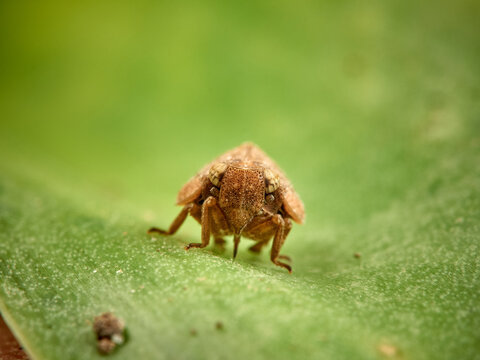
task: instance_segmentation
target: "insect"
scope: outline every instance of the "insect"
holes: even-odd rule
[[[258,253],[273,238],[270,259],[275,265],[285,268],[291,273],[291,266],[279,259],[290,260],[288,256],[280,255],[280,250],[292,227],[292,221],[303,224],[305,216],[303,203],[282,171],[261,149],[252,143],[245,143],[222,155],[204,167],[182,187],[177,196],[177,205],[184,206],[167,231],[153,227],[147,232],[168,235],[175,234],[189,214],[201,224],[201,243],[191,243],[186,246],[186,250],[193,248],[203,248],[208,245],[212,235],[217,245],[225,244],[224,236],[233,235],[234,248],[233,259],[236,255],[241,237],[252,239],[257,242],[248,250]]]

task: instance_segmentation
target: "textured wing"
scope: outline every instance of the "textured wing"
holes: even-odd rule
[[[193,177],[181,188],[177,196],[177,205],[185,205],[193,201],[201,195],[204,183],[207,176],[210,168],[213,162],[206,165]]]
[[[203,182],[201,177],[198,174],[193,177],[182,187],[177,196],[177,205],[185,205],[195,200],[202,192],[202,186]]]
[[[304,207],[303,203],[298,195],[289,183],[284,189],[283,195],[284,201],[283,199],[283,204],[286,211],[292,218],[296,222],[300,224],[304,222],[305,218],[305,214]]]

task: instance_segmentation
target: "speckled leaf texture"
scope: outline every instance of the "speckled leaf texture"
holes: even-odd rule
[[[110,310],[126,322],[127,342],[108,357],[116,359],[480,359],[480,50],[478,43],[480,7],[477,1],[248,2],[79,2],[1,2],[0,9],[0,312],[32,359],[99,359],[92,327],[93,317]],[[257,256],[248,252],[251,241],[243,238],[236,261],[232,261],[231,238],[223,252],[213,246],[185,251],[183,245],[200,240],[200,226],[190,218],[172,238],[146,236],[149,226],[167,227],[181,208],[174,205],[178,189],[207,162],[245,141],[257,143],[285,171],[306,205],[306,224],[294,226],[282,251],[293,258],[293,274],[271,264],[267,251]]]

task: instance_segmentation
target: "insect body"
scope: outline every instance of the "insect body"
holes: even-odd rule
[[[245,143],[224,154],[202,168],[199,173],[189,180],[178,193],[177,204],[184,206],[167,231],[152,227],[148,232],[172,235],[177,231],[189,214],[201,224],[201,243],[191,243],[186,246],[187,250],[194,247],[202,248],[208,246],[212,234],[217,244],[224,244],[223,236],[233,235],[234,245],[233,255],[235,259],[241,236],[257,241],[249,250],[259,252],[273,238],[271,253],[271,260],[275,265],[285,268],[291,273],[291,266],[278,260],[290,258],[279,254],[281,248],[292,227],[292,220],[301,224],[305,218],[303,203],[282,171],[260,148],[251,143]]]

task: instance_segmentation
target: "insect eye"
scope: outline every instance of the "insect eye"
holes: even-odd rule
[[[222,162],[220,162],[215,164],[211,167],[208,175],[209,179],[213,185],[218,186],[223,175],[227,168],[227,164]]]
[[[210,194],[213,196],[218,197],[219,195],[219,189],[217,187],[213,186],[210,190]]]
[[[268,169],[264,169],[264,173],[266,188],[266,193],[269,194],[274,192],[279,186],[279,180],[278,176]]]
[[[274,202],[275,200],[275,199],[274,195],[270,194],[268,194],[265,199],[268,204],[270,204]]]

